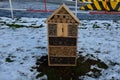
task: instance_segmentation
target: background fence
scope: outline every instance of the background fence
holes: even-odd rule
[[[12,16],[10,17],[15,18],[13,17],[17,15],[21,16],[20,15],[24,17],[24,14],[25,16],[28,12],[31,16],[33,12],[33,15],[36,15],[34,14],[38,15],[38,13],[41,14],[47,14],[45,15],[51,14],[48,12],[52,12],[57,8],[63,3],[65,3],[72,9],[76,11],[74,11],[77,16],[77,0],[75,1],[70,1],[60,0],[62,1],[55,0],[57,1],[51,0],[6,0],[4,1],[0,1],[0,6],[1,4],[0,8],[1,12],[0,14],[7,12],[7,14],[5,14],[10,16],[8,17]],[[42,16],[43,18],[43,15]]]

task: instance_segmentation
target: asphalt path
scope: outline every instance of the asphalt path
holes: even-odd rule
[[[82,13],[78,13],[77,17],[81,20],[120,20],[120,14],[90,14]],[[24,2],[20,0],[13,0],[13,7],[16,8],[30,9],[30,8],[34,9],[38,9],[36,10],[41,9],[41,11],[44,7],[43,0],[41,0],[41,3],[39,0],[35,0],[34,2],[31,0],[25,0]],[[39,18],[46,18],[52,14],[51,12],[39,12],[23,11],[14,11],[14,17],[17,18],[24,17],[28,17],[32,18],[30,17],[34,18],[32,17]],[[56,0],[53,4],[53,0],[50,0],[47,4],[47,8],[53,10],[57,9],[59,6],[60,5],[62,4],[62,0],[61,3],[58,3],[58,0]],[[9,10],[0,10],[0,16],[3,17],[11,17],[11,14]],[[4,8],[9,7],[9,5],[8,1],[3,1],[1,2],[0,3],[0,8]],[[71,5],[69,5],[74,3],[70,3],[67,5],[71,7]],[[72,10],[74,10],[74,8],[69,8]]]

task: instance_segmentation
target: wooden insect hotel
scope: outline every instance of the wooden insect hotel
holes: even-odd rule
[[[48,26],[48,65],[51,66],[76,66],[77,50],[77,41],[79,20],[67,7],[65,4],[61,5],[46,21],[46,22]]]

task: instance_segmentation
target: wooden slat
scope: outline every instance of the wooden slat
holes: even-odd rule
[[[49,47],[76,47],[78,46],[53,46],[49,45]],[[76,49],[77,49],[78,48],[76,48]]]
[[[66,36],[68,37],[63,37],[66,38],[79,38],[76,36]],[[59,37],[57,36],[48,36],[51,37]]]
[[[48,24],[59,24],[56,22],[48,22]],[[78,23],[74,23],[76,25],[80,25]],[[70,24],[74,24],[72,23],[67,23]]]
[[[52,46],[76,46],[76,42],[77,44],[76,39],[78,38],[74,38],[70,37],[72,38],[68,37],[49,37],[49,45]]]
[[[62,28],[63,28],[61,23],[58,23],[57,26],[57,35],[58,37],[62,37],[63,35]]]
[[[63,24],[63,36],[66,37],[68,36],[68,24],[64,23]]]
[[[70,20],[68,18],[67,23],[70,23]]]
[[[55,20],[58,22],[56,23],[60,23],[63,22],[59,19]]]
[[[75,56],[68,56],[56,55],[49,55],[52,57],[66,57],[64,58],[71,57],[77,57]]]
[[[63,65],[61,64],[67,65],[71,65],[69,64],[74,65],[76,64],[76,57],[50,57],[50,64],[60,64]]]
[[[63,19],[63,14],[62,16],[61,14],[59,19]]]
[[[73,23],[75,23],[75,20],[73,19],[70,21]]]
[[[54,15],[54,19],[57,19],[59,17],[56,15]]]
[[[50,64],[50,63],[47,65],[52,66],[76,66],[76,61],[75,64]]]
[[[62,19],[62,22],[63,24],[67,22],[67,20],[66,19]]]
[[[73,17],[69,16],[69,19],[72,20],[72,18]]]
[[[64,57],[65,56],[70,56],[68,57],[72,56],[76,56],[76,51],[77,53],[76,48],[77,47],[66,47],[63,46],[59,47],[49,47],[49,52],[51,56],[60,56]]]

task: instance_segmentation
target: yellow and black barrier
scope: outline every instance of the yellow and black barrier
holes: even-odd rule
[[[105,11],[115,11],[119,12],[120,10],[120,1],[107,1],[109,2],[105,1],[92,1],[94,2],[87,4],[86,6],[82,6],[81,5],[80,10],[92,10]]]
[[[119,2],[120,0],[80,0],[78,1],[85,2],[91,2],[98,1],[102,1],[113,2]]]

